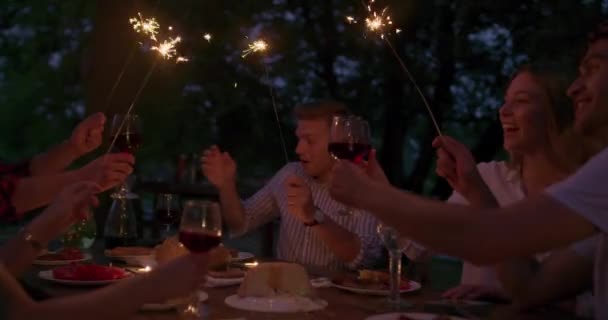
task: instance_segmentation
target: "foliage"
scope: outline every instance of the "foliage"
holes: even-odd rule
[[[111,24],[131,34],[126,18],[117,14],[98,15],[102,7],[105,12],[154,12],[163,25],[172,25],[185,39],[182,51],[192,57],[190,63],[178,65],[163,61],[136,108],[144,119],[144,146],[137,156],[140,174],[150,178],[167,178],[178,154],[195,152],[212,143],[218,143],[237,157],[242,178],[266,177],[282,165],[282,153],[265,77],[266,66],[275,89],[289,148],[295,148],[291,109],[298,103],[329,97],[345,101],[356,112],[371,120],[375,144],[379,148],[382,162],[394,183],[417,191],[446,196],[445,185],[436,187],[430,143],[435,134],[418,96],[384,43],[363,32],[360,25],[348,25],[344,15],[361,15],[363,11],[359,1],[348,0],[136,1],[73,1],[10,1],[0,8],[0,128],[1,132],[0,155],[13,160],[33,154],[65,138],[78,119],[83,116],[86,100],[88,113],[102,108],[85,97],[85,92],[99,92],[94,101],[107,94],[110,83],[126,58],[128,49],[137,41],[134,36],[90,34],[91,29]],[[404,31],[391,39],[424,90],[440,119],[444,133],[455,136],[468,144],[482,160],[489,160],[500,151],[501,139],[496,121],[502,95],[510,75],[522,62],[541,59],[562,63],[565,72],[573,73],[587,33],[606,12],[606,2],[597,0],[515,1],[377,0],[389,6],[394,20]],[[82,80],[83,57],[97,40],[109,43],[89,63],[103,65],[94,72],[107,72],[103,81]],[[250,40],[263,36],[272,46],[267,56],[253,55],[243,59],[239,55]],[[137,51],[133,71],[141,76],[151,63],[151,53]],[[134,92],[126,90],[115,98],[128,106]],[[202,38],[204,31],[214,34],[210,43]],[[118,102],[113,111],[121,111]]]

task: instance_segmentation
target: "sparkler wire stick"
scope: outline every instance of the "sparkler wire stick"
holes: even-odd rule
[[[270,79],[269,68],[265,64],[266,81],[267,79],[271,100],[272,104],[277,124],[279,130],[280,136],[281,141],[284,154],[285,160],[288,165],[289,162],[289,158],[288,154],[285,140],[280,120],[277,107],[276,102],[273,86]]]
[[[398,61],[402,69],[406,74],[414,86],[422,100],[427,110],[435,128],[439,136],[443,136],[435,117],[429,104],[425,96],[419,86],[402,59],[399,55],[390,41],[385,37],[384,39],[386,43],[387,43],[393,54]]]
[[[118,128],[106,153],[109,153],[112,149],[115,143],[118,136],[125,124],[127,117],[133,109],[140,95],[147,84],[151,76],[159,62],[161,59],[159,56],[155,61],[144,78],[133,100],[121,122]]]

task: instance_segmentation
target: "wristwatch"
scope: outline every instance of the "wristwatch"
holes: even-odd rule
[[[24,242],[28,243],[36,252],[42,251],[43,249],[43,245],[36,239],[34,235],[25,228],[21,230],[20,235],[20,236]]]
[[[324,222],[325,218],[325,214],[317,207],[315,207],[315,211],[313,220],[310,222],[305,223],[303,224],[307,227],[311,227],[322,224]]]

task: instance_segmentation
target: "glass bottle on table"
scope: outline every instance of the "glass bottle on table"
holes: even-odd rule
[[[179,220],[181,207],[180,203],[179,196],[175,194],[162,193],[157,195],[155,206],[155,218],[159,226],[161,239],[164,239],[170,236],[172,226],[176,224]]]

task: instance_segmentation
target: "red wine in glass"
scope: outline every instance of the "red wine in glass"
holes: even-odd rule
[[[221,242],[221,236],[217,232],[201,231],[197,231],[181,230],[179,233],[179,241],[188,249],[193,252],[198,253],[204,253],[218,246]]]
[[[115,140],[115,145],[114,143],[115,148],[118,152],[134,154],[141,144],[142,140],[140,133],[121,133],[113,137]]]
[[[352,161],[356,163],[360,162],[364,159],[368,159],[370,153],[372,148],[370,144],[358,143],[337,142],[329,143],[328,150],[333,156],[339,159],[348,160]]]

